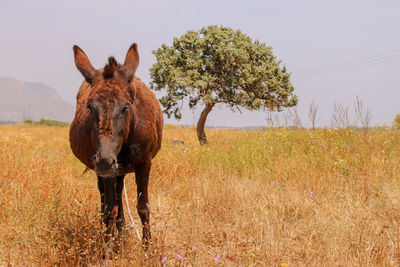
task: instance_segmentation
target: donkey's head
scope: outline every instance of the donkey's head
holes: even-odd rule
[[[117,157],[121,150],[123,143],[127,140],[134,121],[134,110],[133,103],[135,95],[135,89],[132,80],[139,62],[139,58],[136,44],[133,44],[128,51],[123,65],[119,65],[113,56],[109,58],[108,62],[102,70],[96,70],[91,64],[85,53],[77,46],[73,47],[76,66],[90,85],[90,91],[86,103],[86,107],[90,113],[89,125],[86,126],[90,133],[91,143],[96,152],[93,156],[93,163],[96,174],[100,176],[113,176],[116,174],[118,167]]]

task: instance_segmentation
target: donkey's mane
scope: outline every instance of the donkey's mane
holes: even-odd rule
[[[118,63],[114,57],[109,57],[108,62],[105,66],[103,70],[103,75],[104,79],[110,79],[114,77],[114,73],[120,68],[120,64],[118,64]]]

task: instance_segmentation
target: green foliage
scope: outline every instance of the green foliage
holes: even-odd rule
[[[400,130],[400,114],[397,114],[394,120],[393,126],[396,130]]]
[[[41,119],[41,120],[36,122],[31,120],[26,120],[25,119],[24,124],[35,125],[49,126],[64,127],[69,126],[69,124],[68,123],[55,120],[53,120]]]
[[[276,59],[272,52],[272,48],[259,41],[254,41],[240,31],[225,27],[209,26],[203,28],[199,31],[189,31],[178,38],[174,38],[172,46],[164,44],[159,49],[152,51],[158,61],[151,67],[151,87],[156,90],[166,89],[167,93],[160,100],[168,117],[173,116],[179,120],[181,116],[179,103],[185,98],[189,98],[189,107],[193,108],[200,102],[213,105],[220,103],[226,104],[233,110],[244,107],[250,110],[266,109],[275,110],[280,110],[284,107],[289,107],[297,104],[297,96],[293,94],[294,88],[290,81],[290,75],[286,70],[285,66],[281,67],[281,62]]]

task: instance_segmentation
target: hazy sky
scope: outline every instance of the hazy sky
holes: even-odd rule
[[[82,79],[74,64],[72,50],[74,44],[79,45],[88,55],[95,67],[102,67],[111,54],[122,62],[129,45],[134,42],[138,43],[141,62],[136,75],[148,83],[149,79],[149,69],[156,59],[151,52],[164,43],[171,44],[173,37],[182,35],[188,30],[197,30],[204,26],[217,24],[239,29],[253,38],[272,46],[274,53],[287,67],[292,74],[292,81],[299,99],[298,109],[304,124],[308,124],[307,112],[310,101],[314,101],[319,104],[320,125],[330,125],[334,101],[348,106],[353,118],[353,105],[357,94],[372,111],[372,124],[389,124],[400,110],[400,0],[323,0],[239,1],[217,0],[190,1],[176,0],[172,1],[152,0],[148,1],[64,0],[0,0],[0,76],[12,76],[24,81],[42,82],[58,90],[61,96],[71,103],[75,103],[75,96]],[[244,126],[253,125],[266,125],[264,112],[232,113],[228,108],[216,108],[210,114],[206,125]],[[192,113],[189,109],[179,123],[192,124],[198,117],[199,111]],[[319,67],[338,64],[325,69]],[[173,119],[166,123],[177,123]]]

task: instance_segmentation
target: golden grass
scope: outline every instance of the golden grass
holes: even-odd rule
[[[263,132],[224,130],[208,130],[209,146],[199,147],[194,129],[168,126],[164,132],[163,147],[153,162],[150,187],[151,220],[153,240],[152,252],[146,257],[133,230],[129,229],[122,239],[121,247],[112,264],[116,266],[160,266],[163,258],[167,257],[166,266],[278,266],[283,263],[293,266],[394,266],[400,263],[400,135],[392,130],[371,132],[366,136],[354,130],[268,130]],[[100,203],[96,177],[91,171],[83,175],[84,167],[71,153],[68,140],[68,128],[56,128],[16,125],[18,126],[0,126],[0,265],[29,266],[51,266],[98,265],[104,248],[99,211]],[[135,207],[136,191],[133,174],[125,179],[131,207]],[[132,209],[136,225],[140,224],[136,209]],[[174,145],[171,140],[184,140],[185,145]]]

